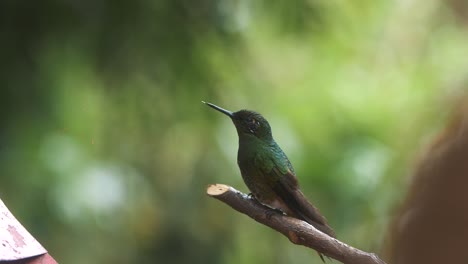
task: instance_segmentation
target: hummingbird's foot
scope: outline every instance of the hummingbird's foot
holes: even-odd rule
[[[255,199],[255,197],[252,192],[251,192],[247,195],[249,199]]]

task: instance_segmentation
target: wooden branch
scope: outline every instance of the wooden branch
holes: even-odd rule
[[[285,235],[292,243],[305,246],[313,249],[331,258],[347,264],[386,264],[375,253],[368,253],[352,247],[323,233],[311,225],[301,220],[281,214],[281,213],[260,203],[255,199],[229,186],[221,184],[214,185],[209,185],[207,189],[207,194],[227,204],[237,211],[247,215],[256,221],[269,227]]]

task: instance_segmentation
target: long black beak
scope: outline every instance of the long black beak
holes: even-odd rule
[[[203,103],[220,112],[223,113],[231,118],[233,117],[233,112],[227,110],[215,105],[211,103],[202,101],[202,103]]]

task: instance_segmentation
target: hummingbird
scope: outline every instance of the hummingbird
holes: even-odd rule
[[[316,207],[309,202],[300,189],[296,175],[291,163],[286,155],[273,138],[271,128],[268,121],[260,114],[256,112],[248,110],[241,110],[236,112],[232,112],[208,102],[203,102],[212,108],[228,116],[232,121],[236,128],[239,139],[239,144],[237,162],[243,179],[246,185],[255,199],[271,208],[278,209],[288,215],[302,220],[312,225],[317,229],[331,237],[336,238],[334,231],[328,224],[326,219],[319,211]],[[322,255],[319,251],[319,255],[323,261]]]

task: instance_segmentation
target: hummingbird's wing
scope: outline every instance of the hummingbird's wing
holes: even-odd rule
[[[302,219],[328,235],[335,238],[336,236],[334,232],[317,208],[309,202],[299,188],[297,179],[293,171],[289,168],[284,172],[281,171],[279,166],[274,166],[268,174],[274,178],[278,179],[272,187],[275,193],[298,218]]]

